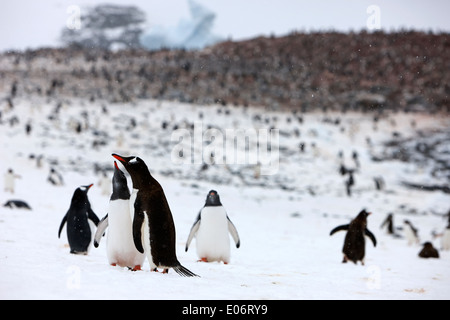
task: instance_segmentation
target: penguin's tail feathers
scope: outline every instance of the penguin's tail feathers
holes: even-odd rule
[[[174,271],[180,275],[180,276],[189,277],[199,277],[198,275],[192,272],[180,264],[177,266],[173,267]]]

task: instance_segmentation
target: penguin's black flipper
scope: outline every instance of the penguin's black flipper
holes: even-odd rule
[[[376,239],[373,233],[366,228],[365,231],[365,235],[369,237],[372,241],[374,245],[375,248],[376,246]]]
[[[136,201],[134,206],[135,212],[134,211],[133,228],[133,238],[136,249],[141,253],[144,253],[144,250],[142,242],[142,228],[144,221],[145,215],[140,209],[140,205],[138,201]]]
[[[236,228],[232,222],[227,215],[228,225],[228,229],[232,237],[236,244],[236,248],[239,248],[240,246],[240,239]]]
[[[65,216],[64,216],[59,228],[58,234],[58,238],[60,238],[60,235],[65,223],[66,223],[68,215],[68,213],[66,213]]]
[[[349,224],[345,225],[342,225],[338,226],[335,228],[330,232],[330,236],[339,231],[347,231],[349,228]]]
[[[189,270],[180,264],[177,266],[173,267],[173,268],[177,274],[178,273],[180,276],[191,277],[199,277],[199,276]]]
[[[93,221],[96,226],[98,226],[98,225],[100,221],[100,220],[97,216],[93,211],[89,205],[88,214],[88,218]]]
[[[99,223],[98,223],[96,232],[94,237],[94,241],[93,243],[95,248],[97,248],[99,245],[101,238],[104,234],[105,231],[108,226],[108,214],[106,214]]]

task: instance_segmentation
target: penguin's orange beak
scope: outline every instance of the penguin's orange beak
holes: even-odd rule
[[[117,170],[119,170],[118,166],[116,162],[117,161],[114,161],[114,165]]]
[[[91,184],[87,186],[87,189],[91,188],[93,185],[94,184]]]

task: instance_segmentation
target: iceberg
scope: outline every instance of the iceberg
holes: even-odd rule
[[[188,0],[191,18],[190,20],[181,20],[177,26],[170,27],[156,26],[152,28],[141,36],[140,41],[143,47],[150,50],[156,50],[164,48],[175,49],[201,49],[207,46],[212,45],[223,40],[223,38],[212,33],[212,30],[216,14],[208,9],[192,0]]]

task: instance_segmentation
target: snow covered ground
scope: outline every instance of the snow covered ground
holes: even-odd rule
[[[391,114],[375,122],[371,114],[297,113],[282,111],[265,111],[255,108],[186,105],[168,102],[146,101],[128,105],[108,105],[103,112],[101,105],[75,100],[64,102],[55,114],[56,102],[17,99],[12,111],[2,104],[2,122],[0,126],[1,172],[11,168],[22,178],[17,179],[14,194],[0,190],[0,204],[12,199],[25,200],[32,207],[31,211],[0,207],[0,299],[224,299],[267,299],[280,300],[303,299],[450,299],[450,252],[441,250],[439,259],[419,259],[420,244],[408,246],[406,238],[394,238],[379,227],[389,212],[394,213],[394,221],[400,235],[403,219],[409,219],[419,230],[421,243],[431,241],[436,248],[440,249],[440,238],[434,238],[431,232],[442,233],[449,220],[443,216],[450,208],[450,196],[439,191],[429,192],[404,188],[402,181],[444,182],[430,175],[432,167],[397,161],[372,161],[371,152],[382,152],[382,143],[393,138],[393,132],[400,132],[402,137],[413,137],[418,130],[429,132],[449,129],[449,117],[413,114]],[[142,271],[134,272],[108,265],[104,240],[86,256],[70,255],[65,230],[59,240],[57,233],[62,218],[68,209],[73,192],[78,186],[95,183],[88,194],[94,211],[101,219],[106,213],[109,197],[101,192],[101,173],[94,168],[107,168],[110,179],[113,166],[112,153],[140,156],[163,187],[172,210],[177,230],[177,253],[180,263],[201,277],[184,279],[172,271],[167,274],[150,272],[147,261]],[[235,164],[204,167],[200,164],[175,164],[171,154],[178,141],[170,141],[175,128],[187,128],[188,132],[200,124],[205,131],[210,125],[220,129],[279,128],[279,171],[274,175],[255,177],[256,167],[250,164]],[[192,224],[210,189],[216,189],[241,237],[241,248],[232,247],[230,264],[197,262],[194,239],[188,252],[183,250]],[[367,240],[365,265],[341,262],[344,231],[329,237],[330,230],[338,225],[348,223],[363,207],[372,212],[368,219],[368,227],[377,237],[377,247]],[[346,178],[338,174],[341,150],[346,167],[355,167],[351,152],[357,151],[360,163],[351,197],[347,196],[344,184]],[[54,186],[46,181],[51,166],[63,174],[64,186]],[[385,188],[377,191],[372,178],[384,177]],[[29,157],[43,155],[41,168]],[[25,134],[25,125],[29,120],[32,125],[31,134]],[[15,115],[19,121],[18,125],[9,124]],[[81,123],[81,133],[76,132],[76,121]],[[299,147],[302,142],[306,146],[303,153]]]

